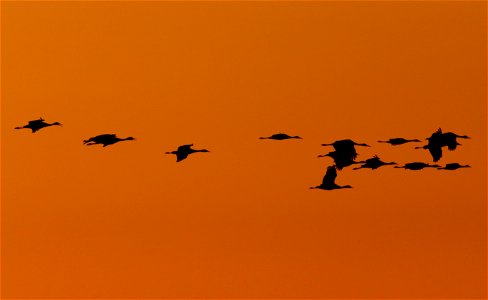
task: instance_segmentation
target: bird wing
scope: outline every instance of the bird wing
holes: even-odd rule
[[[434,163],[435,162],[439,161],[442,156],[442,148],[439,146],[430,146],[432,147],[428,147],[429,151],[433,158]]]
[[[103,134],[93,137],[95,139],[111,139],[116,138],[116,134]]]
[[[379,162],[380,160],[380,159],[376,154],[375,156],[366,160],[366,164],[370,164],[375,162]]]
[[[456,135],[454,133],[450,132],[446,133],[445,132],[442,136],[443,141],[442,142],[442,146],[447,146],[449,150],[455,150],[458,144],[456,139]]]
[[[37,120],[33,120],[28,122],[28,125],[31,126],[38,126],[42,124],[44,124],[44,120],[43,119],[39,119]]]
[[[182,145],[178,147],[177,151],[187,151],[194,145],[192,144],[188,144],[186,145]]]
[[[329,185],[334,183],[337,176],[337,172],[335,167],[333,166],[329,166],[327,169],[326,173],[323,178],[322,183],[322,185]]]
[[[104,134],[93,137],[89,140],[91,140],[97,143],[100,143],[115,140],[117,138],[115,134]]]
[[[184,152],[178,152],[176,153],[177,161],[178,162],[179,162],[187,158],[189,154],[190,153]]]
[[[436,132],[433,133],[429,139],[429,143],[431,141],[437,142],[440,142],[442,138],[442,131],[440,127]]]

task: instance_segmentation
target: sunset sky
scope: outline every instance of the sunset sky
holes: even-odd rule
[[[486,54],[486,2],[472,2],[16,2],[1,2],[1,159],[1,236],[2,298],[430,298],[486,298],[487,131]],[[396,137],[426,139],[438,128],[473,137],[453,152],[445,150],[439,165],[456,162],[473,167],[450,172],[430,169],[414,172],[388,166],[375,170],[339,170],[336,183],[353,185],[353,189],[330,191],[308,189],[319,184],[332,159],[316,157],[333,150],[320,144],[348,138],[373,146],[357,148],[359,161],[377,154],[385,161],[433,163],[428,151],[413,149],[425,142],[394,147],[376,141]],[[83,145],[83,140],[106,132],[137,139],[105,147]],[[188,143],[211,152],[195,154],[178,164],[167,152]],[[48,122],[60,121],[64,127],[48,127],[36,133],[13,129],[41,116]],[[303,140],[272,141],[258,138],[280,132],[302,136]]]

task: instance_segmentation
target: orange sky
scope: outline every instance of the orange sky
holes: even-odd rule
[[[390,298],[486,298],[486,2],[347,2],[285,3],[203,2],[132,2],[92,3],[2,2],[2,298],[16,297],[65,298],[135,297],[140,298],[279,298],[385,297]],[[315,157],[330,150],[319,145],[348,137],[374,146],[358,149],[360,160],[377,154],[387,162],[432,161],[427,151],[413,150],[413,144],[393,147],[375,141],[398,136],[424,139],[438,128],[472,136],[455,152],[446,152],[440,163],[459,162],[474,167],[449,173],[431,169],[413,172],[385,167],[375,171],[346,169],[338,173],[337,184],[351,184],[354,189],[334,191],[309,190],[319,184],[331,159]],[[82,146],[82,140],[104,132],[137,137],[135,142],[124,142],[106,148]],[[212,152],[198,153],[176,165],[174,156],[162,154],[188,142]],[[12,129],[42,116],[49,122],[60,121],[65,127],[46,128],[35,134]],[[304,140],[268,141],[257,137],[280,132],[303,136]]]

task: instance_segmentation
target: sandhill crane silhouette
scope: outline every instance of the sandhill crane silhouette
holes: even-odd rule
[[[131,140],[135,140],[135,138],[131,137],[123,138],[119,138],[114,134],[103,134],[101,135],[95,136],[83,141],[83,145],[84,144],[88,146],[92,145],[101,144],[105,147],[109,145],[111,145],[121,141]]]
[[[398,163],[394,162],[383,162],[376,154],[374,157],[367,159],[364,163],[364,164],[359,167],[352,169],[355,170],[361,169],[364,168],[369,168],[373,170],[378,168],[382,166],[389,165],[395,165]]]
[[[452,132],[442,133],[442,140],[441,145],[443,146],[447,146],[448,148],[448,150],[455,150],[458,145],[462,145],[457,142],[457,138],[470,139],[470,137],[466,135],[458,135]]]
[[[334,161],[335,165],[338,170],[342,170],[345,167],[351,166],[352,164],[365,163],[363,162],[355,162],[351,157],[350,153],[346,153],[335,151],[322,155],[317,156],[320,157],[331,157]]]
[[[16,127],[13,129],[31,129],[31,132],[34,133],[43,128],[51,126],[62,126],[62,124],[58,122],[50,123],[43,122],[45,121],[42,117],[37,120],[33,120],[28,122],[28,124],[20,127]]]
[[[340,186],[335,183],[335,180],[337,176],[336,166],[329,166],[327,169],[326,173],[323,178],[321,185],[314,187],[309,187],[312,189],[317,189],[330,190],[348,188],[353,188],[350,185]]]
[[[279,134],[274,134],[268,137],[260,137],[260,139],[269,139],[278,140],[295,139],[302,139],[301,137],[297,136],[290,136],[284,133],[277,133]]]
[[[472,166],[468,165],[461,165],[458,163],[449,163],[444,166],[446,167],[438,167],[438,170],[456,170],[460,168],[469,168]]]
[[[426,168],[437,168],[441,166],[434,164],[435,165],[431,165],[421,162],[411,162],[413,163],[408,163],[403,166],[396,166],[393,168],[402,168],[410,170],[420,170]]]
[[[370,147],[370,146],[364,143],[357,143],[349,139],[345,139],[343,140],[339,140],[329,144],[322,144],[322,146],[333,146],[336,151],[336,152],[340,153],[341,157],[343,154],[346,158],[348,156],[351,160],[355,160],[357,156],[357,153],[355,149],[355,146],[363,146]]]
[[[383,141],[377,141],[380,143],[388,143],[394,146],[399,145],[400,145],[411,142],[421,142],[421,141],[417,139],[413,139],[395,138],[390,138],[389,140]]]
[[[443,134],[441,128],[438,129],[438,130],[431,135],[431,137],[427,138],[428,142],[428,144],[423,146],[417,147],[414,148],[417,149],[428,149],[432,157],[434,162],[435,162],[439,161],[442,156],[442,147],[444,143],[443,140]]]
[[[189,155],[196,152],[210,152],[209,150],[205,149],[198,150],[190,148],[194,145],[192,144],[188,144],[186,145],[179,146],[177,150],[176,151],[166,152],[166,154],[175,154],[177,158],[176,162],[179,162],[187,158],[188,156]]]

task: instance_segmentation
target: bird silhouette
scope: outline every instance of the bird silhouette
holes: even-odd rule
[[[345,167],[351,166],[353,164],[365,163],[363,162],[356,162],[352,159],[350,154],[336,151],[335,151],[322,155],[317,156],[320,157],[326,157],[326,156],[330,157],[334,160],[335,166],[336,166],[338,170],[342,170]]]
[[[428,138],[427,137],[428,143],[428,144],[423,146],[417,147],[414,148],[417,149],[428,149],[432,157],[434,162],[436,162],[440,160],[442,156],[442,147],[444,143],[443,138],[443,134],[441,128],[440,128],[435,132]]]
[[[446,167],[438,167],[438,170],[456,170],[460,168],[469,168],[472,166],[468,165],[461,165],[458,163],[449,163],[444,166]]]
[[[295,139],[302,139],[301,137],[297,136],[290,136],[286,134],[282,133],[277,133],[279,134],[274,134],[268,137],[260,137],[260,139],[269,139],[278,140]]]
[[[350,185],[340,186],[335,183],[335,180],[337,176],[336,166],[329,166],[327,169],[326,173],[323,178],[322,182],[319,186],[313,187],[309,187],[312,189],[317,189],[330,190],[348,188],[353,188]]]
[[[437,168],[441,166],[437,165],[431,165],[421,162],[411,162],[413,163],[408,163],[403,166],[396,166],[393,168],[402,168],[410,170],[420,170],[422,169],[431,167],[432,168]]]
[[[446,146],[448,147],[448,150],[455,150],[458,145],[462,145],[457,142],[457,138],[470,139],[470,137],[466,135],[458,135],[452,132],[442,133],[442,140],[441,144],[443,147]]]
[[[189,155],[196,152],[210,152],[209,150],[205,149],[198,150],[190,148],[194,145],[192,144],[188,144],[186,145],[179,146],[177,150],[176,151],[166,152],[166,154],[175,154],[177,158],[176,162],[179,162],[187,158],[188,156]]]
[[[102,144],[104,148],[105,147],[109,145],[111,145],[121,141],[132,140],[136,140],[132,137],[123,138],[119,138],[114,134],[103,134],[101,135],[95,136],[83,141],[83,145],[84,144],[88,146],[91,145]]]
[[[421,142],[421,141],[417,139],[413,139],[395,138],[390,138],[389,140],[383,141],[377,141],[380,143],[388,143],[394,146],[399,145],[401,145],[410,142]]]
[[[329,144],[322,144],[322,146],[333,146],[336,151],[336,152],[340,153],[341,157],[343,154],[345,157],[349,157],[350,159],[354,161],[357,157],[357,153],[355,149],[355,146],[363,146],[370,147],[370,146],[364,143],[357,143],[349,139],[345,139],[343,140],[339,140]]]
[[[394,162],[385,162],[381,161],[379,157],[376,155],[373,157],[368,159],[364,162],[358,162],[364,164],[359,167],[355,168],[352,170],[356,170],[364,168],[369,168],[373,170],[378,168],[382,166],[389,165],[395,165],[398,163]]]
[[[41,129],[45,127],[54,126],[62,126],[62,124],[58,122],[50,123],[43,122],[45,121],[42,117],[37,120],[33,120],[28,122],[28,124],[20,127],[16,127],[13,129],[31,129],[32,133],[34,133]]]

